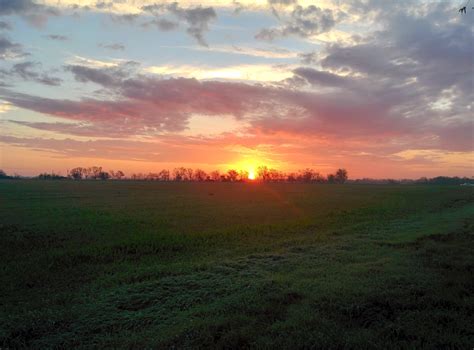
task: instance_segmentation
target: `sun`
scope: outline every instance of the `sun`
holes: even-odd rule
[[[244,159],[235,163],[228,164],[226,167],[228,169],[236,169],[239,173],[242,181],[256,181],[258,178],[257,170],[259,166],[260,162],[256,159]]]
[[[248,174],[248,179],[251,180],[255,180],[255,174],[254,169],[249,169]]]

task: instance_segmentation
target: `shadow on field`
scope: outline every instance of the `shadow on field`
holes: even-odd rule
[[[28,322],[22,321],[1,336],[0,341],[3,347],[12,348],[51,344],[62,347],[106,344],[121,347],[120,343],[113,342],[116,331],[130,337],[129,346],[142,347],[148,345],[163,348],[234,348],[265,347],[269,348],[320,347],[328,348],[433,347],[466,348],[472,342],[473,300],[474,291],[473,262],[474,236],[468,226],[463,231],[422,237],[413,242],[389,248],[402,250],[418,262],[423,274],[429,275],[429,280],[419,283],[406,275],[401,281],[389,279],[388,284],[376,289],[362,289],[360,294],[322,293],[318,285],[299,286],[294,280],[279,279],[279,272],[319,253],[310,249],[292,249],[283,254],[256,254],[191,273],[151,275],[99,294],[94,305],[85,305],[78,320],[68,311],[56,313],[52,311],[50,320],[45,314],[33,315]],[[109,335],[97,343],[84,343],[84,339],[93,338],[98,334]],[[174,328],[172,324],[184,321],[185,326]]]
[[[394,249],[408,249],[408,258],[417,260],[421,273],[430,277],[423,283],[407,277],[374,290],[365,290],[362,295],[325,295],[321,297],[282,288],[281,284],[266,283],[256,293],[263,297],[257,304],[253,299],[236,309],[226,308],[222,313],[237,314],[241,316],[219,320],[218,314],[213,314],[215,322],[180,334],[168,342],[159,344],[164,346],[191,347],[198,346],[222,348],[262,347],[271,348],[309,348],[313,347],[330,348],[469,348],[474,340],[473,318],[474,312],[474,234],[468,224],[462,231],[445,234],[435,234],[420,238],[412,243],[401,245]]]

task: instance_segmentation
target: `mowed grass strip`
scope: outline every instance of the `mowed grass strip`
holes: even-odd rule
[[[435,347],[470,348],[474,342],[474,241],[473,237],[474,193],[471,188],[446,186],[413,186],[198,183],[2,181],[0,185],[0,231],[2,242],[0,347],[63,347],[252,348],[340,348]]]

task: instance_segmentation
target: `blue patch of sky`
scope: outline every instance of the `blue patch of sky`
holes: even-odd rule
[[[21,43],[31,55],[13,63],[27,61],[41,62],[43,70],[49,71],[52,76],[60,77],[64,81],[60,87],[48,86],[37,83],[19,81],[15,82],[14,91],[45,97],[55,96],[62,99],[79,99],[85,96],[101,96],[95,93],[99,86],[91,83],[86,84],[75,81],[71,73],[65,71],[64,66],[76,56],[104,61],[129,60],[140,62],[144,66],[157,65],[192,65],[210,67],[220,67],[243,64],[265,64],[298,63],[298,58],[271,58],[260,56],[245,55],[237,52],[216,52],[213,47],[229,47],[263,49],[271,50],[275,48],[296,52],[305,52],[317,50],[319,45],[292,37],[278,39],[270,43],[256,40],[255,35],[261,29],[278,25],[278,20],[268,11],[244,11],[237,15],[229,10],[218,10],[218,19],[210,24],[210,30],[203,33],[209,45],[209,49],[198,45],[194,39],[186,33],[186,23],[181,23],[177,30],[163,32],[154,27],[144,28],[139,25],[153,17],[143,15],[134,23],[122,23],[112,20],[108,14],[93,12],[83,12],[79,18],[66,15],[50,18],[43,28],[35,28],[19,17],[11,17],[15,29],[8,34],[12,41]],[[109,50],[97,45],[101,43],[106,44],[120,43],[126,47],[124,51]],[[62,41],[47,39],[50,34],[67,36],[68,40]]]

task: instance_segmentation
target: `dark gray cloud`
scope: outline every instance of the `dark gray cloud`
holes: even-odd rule
[[[351,83],[351,79],[347,79],[338,75],[327,72],[305,67],[301,67],[292,71],[298,77],[302,78],[312,85],[318,86],[335,87],[341,87],[348,88]]]
[[[121,83],[123,80],[131,75],[139,64],[133,61],[127,61],[116,67],[100,68],[95,68],[79,65],[69,65],[65,66],[65,70],[73,73],[76,81],[83,82],[92,82],[107,87],[114,87]]]
[[[386,107],[386,113],[376,113],[378,119],[383,114],[398,122],[392,126],[384,122],[385,126],[395,130],[401,125],[409,126],[403,133],[413,133],[419,136],[425,145],[417,143],[418,148],[430,147],[460,151],[468,151],[473,149],[474,129],[471,116],[473,107],[474,91],[472,76],[474,49],[469,21],[457,15],[454,7],[447,3],[422,5],[415,11],[409,6],[389,6],[388,10],[380,6],[363,8],[363,13],[369,14],[381,29],[370,34],[358,43],[352,45],[330,44],[318,55],[308,54],[306,63],[315,65],[321,68],[299,68],[294,71],[296,84],[302,80],[316,87],[337,87],[340,91],[340,100],[343,104],[351,97],[367,105],[373,104]],[[420,135],[432,135],[424,138]],[[416,143],[412,140],[411,147]]]
[[[46,37],[51,40],[62,41],[66,41],[70,39],[67,36],[54,34],[49,34],[51,35],[47,35]]]
[[[303,7],[298,5],[294,7],[289,16],[279,20],[283,23],[280,26],[271,28],[265,28],[255,35],[256,39],[271,41],[279,37],[294,36],[305,38],[320,34],[331,30],[336,24],[336,17],[331,10],[323,9],[313,5],[307,7]],[[279,18],[281,17],[272,6],[274,14]]]
[[[53,86],[57,86],[61,84],[62,80],[60,78],[54,77],[45,72],[38,72],[38,68],[42,65],[36,62],[26,61],[27,62],[18,63],[13,65],[10,70],[0,69],[0,73],[4,78],[18,80],[16,79],[21,79],[25,81],[33,81],[41,84]]]
[[[14,43],[5,37],[0,36],[0,60],[5,60],[9,59],[16,58],[28,55],[28,54],[23,51],[22,45],[18,44],[19,43]]]
[[[8,22],[4,21],[0,21],[0,30],[11,30],[12,28],[12,27]]]
[[[136,20],[141,16],[137,14],[125,14],[123,15],[111,15],[110,17],[114,22],[127,24],[131,24],[136,22]]]
[[[234,6],[233,14],[235,15],[239,15],[240,13],[246,9],[246,8],[241,2],[234,0],[232,2]]]
[[[119,80],[120,82],[120,77],[116,76],[114,70],[110,69],[105,70],[97,69],[79,65],[70,65],[65,67],[66,70],[73,73],[76,81],[83,82],[93,82],[101,85],[105,87],[115,85]]]
[[[31,0],[0,0],[0,15],[22,14],[29,11],[36,10],[40,7]]]
[[[125,46],[123,44],[117,43],[113,43],[109,44],[99,43],[98,46],[103,48],[117,51],[121,51],[125,50]]]
[[[95,5],[96,8],[99,9],[112,9],[114,6],[115,5],[111,2],[106,2],[98,1]]]
[[[297,3],[297,1],[295,0],[268,0],[268,3],[271,5],[282,5],[287,6],[292,5]]]
[[[298,56],[301,60],[302,63],[307,65],[315,63],[318,61],[319,53],[317,52],[309,52],[305,53],[299,53]]]
[[[271,10],[273,14],[276,18],[281,19],[278,10],[278,8],[284,7],[288,7],[288,6],[297,4],[297,1],[295,0],[267,0]]]
[[[157,18],[146,22],[141,25],[146,28],[147,28],[151,26],[156,26],[159,30],[164,31],[169,31],[177,29],[179,27],[179,23],[172,21],[169,20],[165,18]]]
[[[174,22],[158,17],[164,15],[171,15],[183,22],[187,25],[187,33],[195,39],[200,45],[208,46],[203,33],[209,30],[209,23],[217,18],[217,15],[215,11],[212,7],[204,7],[200,6],[187,8],[182,7],[176,2],[169,4],[157,4],[145,6],[142,9],[147,12],[151,13],[157,17],[157,22],[155,24],[162,30],[170,30],[174,26]]]
[[[42,27],[47,20],[49,16],[55,16],[59,15],[59,11],[54,8],[35,3],[33,0],[0,0],[0,16],[16,15],[20,16],[26,20],[31,24],[37,27]]]
[[[389,14],[380,11],[376,18],[383,27],[363,43],[349,46],[334,44],[327,47],[326,54],[319,62],[322,67],[339,73],[366,76],[359,88],[383,101],[392,103],[400,114],[407,118],[420,117],[429,113],[438,118],[466,118],[473,105],[474,95],[472,74],[465,74],[473,71],[474,46],[468,43],[472,42],[471,24],[463,18],[452,19],[457,14],[449,4],[439,4],[425,8],[421,14],[415,14],[406,9],[399,9]],[[436,108],[436,101],[446,100],[450,100],[448,108]],[[426,107],[433,104],[434,111],[429,111]]]

